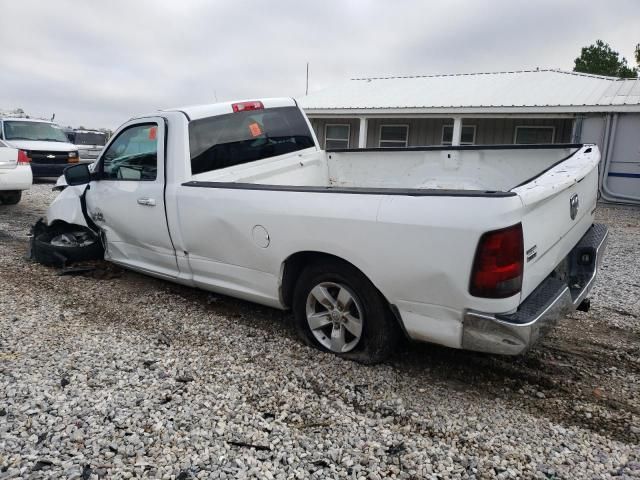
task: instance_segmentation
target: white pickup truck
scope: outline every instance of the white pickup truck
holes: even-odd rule
[[[607,237],[607,227],[595,224],[599,153],[594,145],[476,146],[321,151],[308,120],[293,99],[262,99],[166,110],[132,119],[118,129],[92,169],[83,164],[67,168],[64,176],[68,185],[50,206],[46,220],[34,229],[33,254],[44,263],[55,263],[54,258],[76,260],[76,254],[102,244],[106,260],[150,275],[282,309],[292,309],[301,337],[316,347],[359,361],[378,361],[391,352],[401,332],[412,339],[453,347],[503,354],[521,354],[537,340],[543,330],[569,311],[588,308],[587,294],[592,287]]]

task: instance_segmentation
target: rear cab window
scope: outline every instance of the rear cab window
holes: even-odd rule
[[[225,168],[306,149],[315,146],[312,135],[303,115],[297,107],[291,106],[238,112],[195,120],[189,122],[189,136],[191,167],[193,175]]]

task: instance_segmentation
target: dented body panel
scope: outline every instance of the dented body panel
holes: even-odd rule
[[[298,252],[318,252],[342,258],[364,273],[393,307],[410,338],[462,349],[467,312],[484,312],[490,315],[513,314],[557,267],[592,226],[597,192],[598,148],[583,145],[415,148],[324,152],[320,149],[306,118],[313,146],[239,165],[192,174],[189,129],[194,120],[232,113],[231,103],[156,113],[129,121],[116,132],[102,154],[130,127],[153,124],[157,145],[157,171],[154,180],[143,181],[94,178],[86,194],[87,215],[97,224],[106,240],[106,258],[126,267],[177,282],[280,308],[289,308],[281,288],[286,261]],[[506,298],[481,298],[469,294],[470,275],[478,242],[484,233],[521,223],[528,257],[524,264],[522,291]],[[83,188],[69,187],[51,204],[46,222],[62,221],[86,226],[79,200]],[[264,99],[264,110],[296,106],[291,99]]]
[[[88,227],[86,220],[81,209],[80,198],[84,190],[85,186],[66,186],[53,201],[48,208],[46,218],[46,224],[51,225],[55,222],[62,222],[74,225],[79,225],[84,227]]]

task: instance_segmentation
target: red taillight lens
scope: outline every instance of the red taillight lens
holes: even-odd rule
[[[522,284],[523,264],[524,253],[522,225],[518,224],[510,227],[485,233],[480,239],[476,253],[471,277],[470,292],[473,296],[489,298],[506,298],[520,292]]]
[[[18,154],[18,164],[28,164],[32,161],[28,155],[25,151],[19,149]]]
[[[265,108],[261,101],[248,101],[250,102],[233,103],[232,106],[233,112],[239,112],[251,110],[260,110]]]

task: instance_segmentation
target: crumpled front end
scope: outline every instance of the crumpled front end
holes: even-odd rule
[[[89,227],[86,221],[82,211],[81,197],[86,186],[66,186],[53,201],[48,208],[46,216],[46,224],[50,226],[56,221],[60,221],[74,225],[79,225],[85,227]]]

